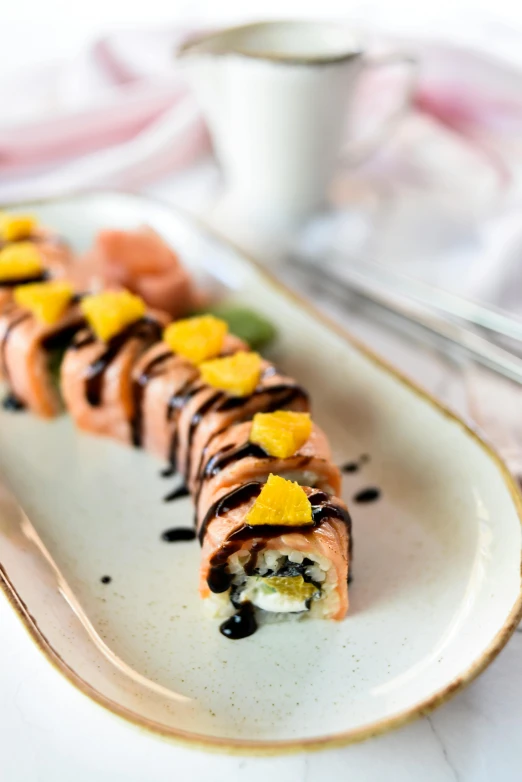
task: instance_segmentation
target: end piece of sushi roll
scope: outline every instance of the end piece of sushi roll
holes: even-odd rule
[[[229,491],[230,487],[252,481],[266,482],[268,476],[272,473],[306,486],[316,488],[328,494],[339,495],[341,488],[341,476],[339,468],[332,462],[330,446],[324,432],[310,420],[309,414],[286,411],[255,415],[253,420],[233,425],[212,439],[206,449],[204,459],[197,477],[194,498],[197,517],[201,518],[210,505]]]
[[[169,318],[165,313],[148,310],[141,299],[126,291],[108,291],[83,298],[81,306],[89,327],[78,333],[72,345],[66,352],[61,370],[61,382],[62,394],[69,412],[79,428],[90,433],[109,436],[126,443],[131,443],[134,409],[132,370],[138,358],[153,344],[160,340],[163,329]]]
[[[251,482],[235,487],[210,507],[199,528],[199,534],[202,545],[202,562],[200,574],[200,593],[211,616],[228,619],[221,625],[221,632],[233,639],[251,634],[260,622],[292,616],[342,620],[348,609],[348,577],[351,553],[351,520],[346,506],[342,500],[310,487],[301,487],[280,477],[271,475],[266,484]]]
[[[37,415],[48,418],[58,414],[62,407],[59,385],[59,369],[64,351],[85,321],[77,302],[72,287],[66,283],[56,281],[31,284],[14,289],[13,300],[0,317],[0,361],[4,380],[9,392],[4,404],[12,409],[27,408]]]

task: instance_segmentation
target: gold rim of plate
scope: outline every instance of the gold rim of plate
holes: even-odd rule
[[[102,694],[78,675],[55,650],[40,629],[16,591],[0,561],[0,586],[32,639],[55,669],[59,671],[81,692],[113,713],[140,728],[192,747],[231,754],[276,755],[332,749],[363,741],[400,727],[428,714],[446,702],[470,683],[491,663],[504,647],[522,618],[522,553],[521,549],[521,584],[518,596],[504,624],[485,651],[475,662],[438,692],[420,703],[393,716],[360,728],[313,738],[261,741],[211,737],[167,727],[120,705]],[[472,438],[497,466],[516,508],[518,517],[522,527],[522,496],[518,484],[492,445],[475,429],[419,385],[350,334],[342,327],[319,311],[299,294],[289,288],[250,255],[202,221],[158,199],[130,192],[113,190],[71,193],[65,196],[34,200],[31,204],[48,204],[75,198],[114,195],[154,202],[163,208],[175,212],[224,245],[230,247],[258,272],[272,288],[276,289],[285,297],[294,301],[314,319],[321,322],[373,363],[383,369],[411,391],[460,427],[467,436]],[[1,209],[22,208],[23,203],[2,204]]]

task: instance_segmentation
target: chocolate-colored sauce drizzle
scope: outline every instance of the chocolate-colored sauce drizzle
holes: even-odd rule
[[[257,624],[254,609],[251,603],[245,602],[240,606],[235,614],[220,625],[220,632],[226,637],[232,640],[238,640],[254,634],[257,629]]]
[[[29,277],[16,278],[5,280],[0,283],[0,288],[12,288],[27,284],[39,282],[44,282],[50,278],[50,274],[46,270],[36,274]]]
[[[368,462],[370,458],[367,454],[362,454],[357,461],[348,462],[340,466],[340,470],[345,473],[353,473],[358,472],[361,466],[362,466]]]
[[[205,537],[208,525],[213,518],[228,512],[240,506],[242,503],[247,502],[258,496],[263,485],[255,480],[242,485],[233,490],[217,501],[209,508],[204,518],[198,533],[198,538],[201,546]]]
[[[161,536],[162,540],[169,543],[174,542],[191,541],[195,539],[196,533],[194,529],[188,528],[171,528],[164,531]]]
[[[163,502],[168,502],[172,501],[189,496],[190,492],[186,485],[183,484],[178,488],[174,490],[163,498]]]
[[[140,447],[142,443],[142,428],[143,398],[146,386],[149,381],[158,374],[161,367],[173,354],[168,350],[153,357],[143,369],[141,375],[132,382],[133,415],[130,422],[132,442],[135,447]]]
[[[18,398],[13,392],[8,392],[6,396],[2,399],[2,405],[3,409],[14,412],[25,410],[26,406],[23,401]]]
[[[222,391],[216,391],[197,408],[193,414],[189,425],[187,437],[187,450],[184,469],[184,473],[187,478],[190,476],[192,449],[192,445],[196,431],[204,416],[212,410],[219,410],[221,400],[227,395]]]
[[[207,461],[200,474],[202,479],[207,479],[215,476],[231,464],[246,458],[251,457],[262,459],[271,459],[268,453],[260,446],[254,443],[248,442],[236,447],[229,445],[218,451]]]
[[[295,400],[301,397],[307,404],[309,399],[308,393],[301,387],[293,383],[290,382],[258,387],[251,395],[244,397],[226,397],[221,405],[216,408],[217,411],[223,412],[238,408],[245,405],[254,397],[264,394],[273,396],[288,392],[284,398],[277,400],[275,409],[279,409],[282,405],[286,405]],[[265,408],[265,412],[269,412],[271,408]]]
[[[169,452],[169,463],[175,473],[177,466],[178,427],[177,420],[182,409],[192,396],[204,387],[199,378],[187,381],[171,398],[167,406],[167,421],[176,420],[170,445]]]
[[[381,495],[381,491],[376,487],[370,487],[360,491],[353,497],[353,501],[360,504],[366,504],[375,501],[379,499]]]
[[[83,328],[85,324],[84,320],[78,320],[78,322],[67,325],[43,339],[41,344],[43,349],[49,352],[55,350],[60,350],[69,346],[79,330]]]
[[[111,363],[130,338],[140,338],[151,344],[161,338],[162,327],[158,322],[150,318],[146,317],[131,324],[123,331],[116,335],[108,342],[106,350],[88,367],[86,375],[86,398],[91,406],[98,407],[101,403],[104,375]],[[81,347],[86,343],[75,344],[76,348]]]

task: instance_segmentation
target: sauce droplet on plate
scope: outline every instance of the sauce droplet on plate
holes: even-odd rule
[[[163,502],[169,502],[181,498],[186,497],[190,495],[188,488],[184,485],[183,485],[178,488],[174,490],[163,498]]]
[[[191,541],[196,538],[196,533],[194,529],[186,528],[172,528],[164,531],[161,536],[161,539],[166,542],[170,542]]]
[[[370,487],[360,491],[353,497],[353,501],[357,503],[364,504],[376,501],[380,498],[381,494],[380,489],[374,487]]]
[[[257,629],[257,623],[255,617],[253,606],[249,603],[244,603],[235,614],[220,625],[220,632],[226,637],[232,640],[238,640],[252,635]]]

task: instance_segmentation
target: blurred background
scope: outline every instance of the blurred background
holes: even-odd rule
[[[233,0],[130,3],[126,0],[94,0],[74,7],[64,0],[18,0],[2,8],[2,46],[0,50],[0,203],[96,188],[132,189],[158,196],[203,216],[307,293],[313,289],[320,304],[414,376],[426,379],[426,345],[466,383],[465,409],[486,426],[491,422],[482,405],[499,375],[515,381],[509,413],[511,439],[522,373],[522,6],[508,0],[440,0],[432,5],[404,0],[342,3],[335,0],[266,0],[247,4]],[[262,19],[336,19],[363,35],[368,52],[402,51],[412,56],[417,64],[415,86],[402,117],[361,162],[347,164],[341,157],[330,181],[326,203],[288,230],[272,232],[231,208],[220,210],[227,183],[221,160],[216,160],[204,115],[173,53],[195,31]],[[362,77],[355,99],[355,136],[379,124],[404,90],[404,73]],[[518,445],[503,449],[517,471],[522,469]],[[477,385],[476,365],[490,366]],[[320,268],[322,281],[320,297],[315,272]],[[506,436],[494,431],[500,448]]]

